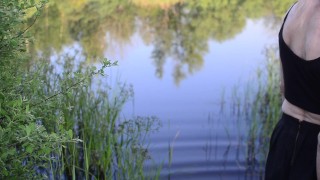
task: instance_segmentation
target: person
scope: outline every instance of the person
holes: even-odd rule
[[[266,163],[265,172],[265,180],[308,180],[317,179],[317,158],[318,136],[320,129],[320,0],[299,0],[289,9],[283,21],[279,34],[279,45],[282,74],[282,84],[284,96],[284,100],[282,106],[282,116],[273,131],[270,141],[269,151]],[[320,166],[318,170],[320,173]]]

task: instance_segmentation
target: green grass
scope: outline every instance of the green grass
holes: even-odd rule
[[[109,77],[104,78],[100,77],[86,79],[83,86],[71,88],[65,93],[60,94],[60,100],[61,104],[57,108],[62,112],[61,115],[66,129],[73,129],[73,137],[81,139],[81,142],[76,143],[67,143],[63,149],[61,157],[54,171],[56,177],[60,177],[65,176],[69,179],[78,179],[83,176],[86,179],[145,179],[144,166],[144,162],[150,158],[148,151],[148,136],[160,127],[159,120],[155,117],[133,117],[130,119],[125,119],[120,116],[123,107],[133,96],[133,90],[131,86],[118,82],[114,85],[109,85],[104,82],[98,82],[104,80]],[[51,82],[46,89],[50,89],[49,94],[60,91],[65,87],[71,87],[78,82],[74,79],[80,79],[80,81],[85,77],[89,76],[94,72],[102,72],[103,70],[97,70],[86,67],[86,65],[81,63],[77,66],[73,57],[61,57],[64,63],[63,68],[63,73],[54,74],[54,68],[48,68],[50,76],[47,76],[46,82]],[[55,85],[53,89],[52,85],[53,81]]]

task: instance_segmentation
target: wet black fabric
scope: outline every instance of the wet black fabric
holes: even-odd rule
[[[266,166],[265,176],[265,180],[316,180],[316,164],[317,144],[318,140],[317,137],[320,130],[320,125],[313,124],[305,121],[299,122],[299,120],[283,113],[282,117],[276,126],[273,132],[270,142],[270,146]]]
[[[320,114],[320,57],[316,59],[312,60],[304,60],[294,53],[286,43],[283,38],[283,26],[286,20],[289,12],[284,19],[283,24],[279,33],[279,42],[280,56],[282,64],[285,90],[284,94],[286,99],[291,103],[303,109],[316,114]]]

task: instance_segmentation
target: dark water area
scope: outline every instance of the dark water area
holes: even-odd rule
[[[250,101],[255,98],[259,84],[258,80],[267,70],[266,65],[270,58],[266,52],[277,44],[277,35],[282,16],[293,1],[275,1],[261,2],[253,0],[241,1],[173,1],[112,1],[93,0],[77,1],[63,1],[57,0],[49,3],[42,16],[32,29],[36,37],[29,49],[34,54],[49,58],[54,63],[66,54],[80,54],[79,61],[88,58],[88,64],[97,65],[96,59],[103,57],[118,61],[118,66],[110,68],[102,82],[109,86],[116,85],[118,81],[133,85],[134,97],[126,104],[119,118],[129,118],[133,116],[155,116],[160,120],[161,126],[158,132],[151,134],[147,148],[151,159],[146,162],[146,174],[150,173],[150,169],[161,166],[160,179],[196,179],[263,179],[265,152],[257,152],[258,147],[267,146],[268,142],[253,138],[252,129],[254,122],[250,118],[255,105]]]

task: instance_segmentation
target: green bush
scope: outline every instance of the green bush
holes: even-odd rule
[[[42,90],[43,84],[39,75],[41,72],[37,70],[32,72],[28,70],[27,66],[30,58],[26,52],[26,42],[25,33],[31,26],[27,26],[23,17],[26,11],[31,8],[37,8],[38,10],[32,18],[36,19],[45,2],[23,1],[14,1],[4,0],[0,2],[0,58],[0,121],[0,179],[13,178],[11,179],[24,178],[33,178],[42,176],[36,171],[43,167],[45,168],[50,166],[50,162],[53,162],[52,155],[61,153],[61,148],[63,143],[72,141],[72,131],[64,129],[63,122],[56,117],[51,120],[54,122],[55,130],[48,130],[44,124],[44,117],[39,116],[39,111],[47,110],[55,101],[41,103],[37,106],[33,106],[33,102],[43,97],[37,97],[37,95]]]

